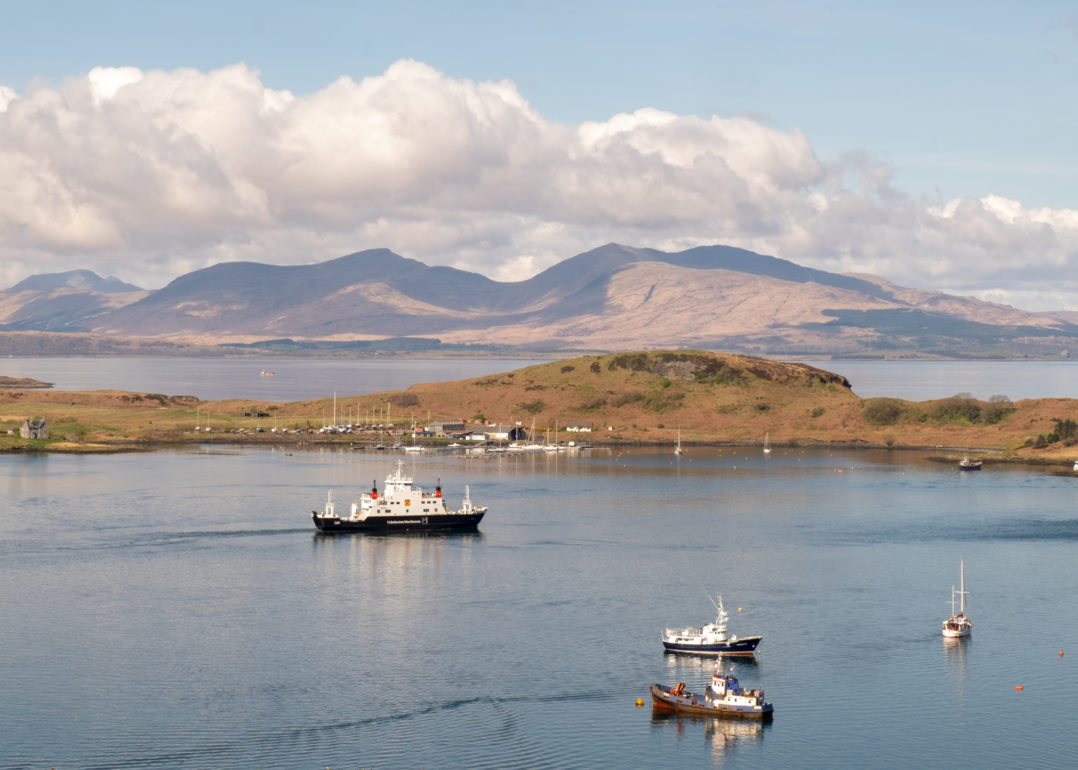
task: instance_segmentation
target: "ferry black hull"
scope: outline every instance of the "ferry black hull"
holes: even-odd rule
[[[716,644],[700,644],[669,642],[663,640],[665,651],[685,654],[734,656],[749,657],[753,656],[757,647],[762,639],[759,635],[754,637],[748,637]]]
[[[710,704],[703,696],[698,696],[690,692],[683,692],[681,696],[675,696],[668,687],[652,683],[651,688],[653,709],[695,715],[739,719],[770,721],[773,716],[773,706],[766,702],[762,708],[756,709],[747,706],[743,707]]]
[[[373,533],[471,531],[476,530],[486,511],[482,511],[468,514],[455,514],[429,515],[410,517],[369,517],[363,521],[342,520],[334,517],[323,517],[316,512],[312,512],[313,523],[319,531],[330,533],[363,532]]]

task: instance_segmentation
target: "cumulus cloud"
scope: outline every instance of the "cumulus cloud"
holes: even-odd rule
[[[600,121],[568,126],[543,118],[510,82],[480,82],[451,78],[420,62],[401,60],[376,77],[339,79],[316,93],[301,95],[266,88],[256,70],[240,64],[209,72],[100,68],[57,85],[39,83],[24,93],[0,87],[0,286],[33,274],[85,267],[153,289],[190,270],[233,259],[289,264],[317,262],[366,248],[384,247],[431,264],[448,264],[503,280],[520,280],[568,257],[610,241],[672,250],[707,244],[732,244],[831,271],[875,273],[901,285],[971,294],[1031,309],[1078,308],[1078,286],[1069,281],[1078,247],[1078,211],[1035,210],[1001,197],[947,201],[918,199],[894,188],[888,167],[856,154],[828,164],[817,158],[808,137],[742,117],[695,117],[646,108]]]

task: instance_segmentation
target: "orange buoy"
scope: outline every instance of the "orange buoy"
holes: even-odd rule
[[[1063,657],[1064,655],[1064,653],[1062,649],[1060,649],[1058,653],[1059,657]]]
[[[1021,685],[1016,685],[1015,688],[1016,691],[1021,691],[1023,690],[1023,686]]]

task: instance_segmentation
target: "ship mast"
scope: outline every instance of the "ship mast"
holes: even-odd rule
[[[964,616],[966,612],[966,592],[964,588],[964,562],[960,559],[960,588],[959,592],[960,600],[960,614]]]

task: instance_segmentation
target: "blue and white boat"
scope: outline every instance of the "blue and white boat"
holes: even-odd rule
[[[723,674],[721,661],[716,667],[710,684],[700,693],[686,691],[684,683],[679,682],[671,688],[654,683],[650,687],[654,709],[659,710],[707,716],[729,717],[743,719],[770,720],[773,715],[773,705],[765,700],[764,692],[758,689],[748,690],[741,687],[735,676]]]
[[[763,636],[749,636],[745,637],[727,636],[727,625],[728,615],[724,608],[721,594],[714,603],[717,611],[716,622],[703,625],[702,627],[666,628],[662,637],[664,647],[667,652],[685,653],[703,655],[740,656],[752,657]]]

